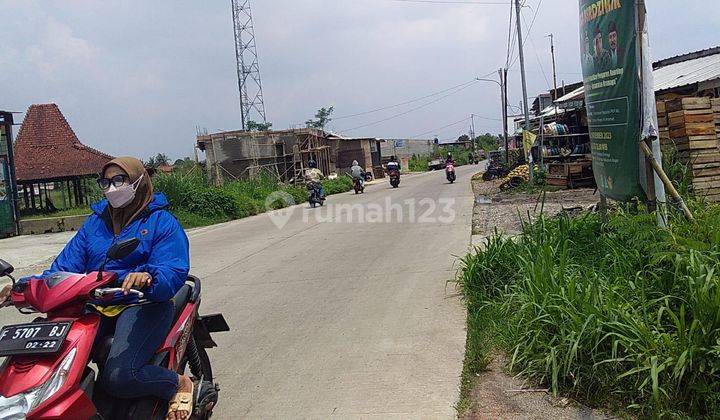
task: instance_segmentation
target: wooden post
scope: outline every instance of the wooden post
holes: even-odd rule
[[[73,178],[72,183],[73,193],[75,200],[74,200],[77,207],[79,207],[80,203],[79,198],[79,193],[78,189],[77,180]]]
[[[81,204],[87,204],[87,198],[85,192],[84,183],[84,179],[82,178],[81,177],[78,181],[79,188],[81,199]]]
[[[58,181],[57,184],[60,188],[59,187],[61,194],[63,206],[63,209],[68,208],[66,198],[65,191],[63,187],[63,183],[62,181]]]
[[[28,209],[30,208],[30,201],[29,203],[30,198],[28,195],[28,191],[27,186],[26,184],[22,184],[23,192],[23,197],[25,208]]]
[[[81,194],[82,196],[82,202],[83,204],[87,204],[87,197],[85,185],[85,180],[84,178],[80,178],[79,182]]]
[[[666,188],[674,199],[679,203],[687,219],[693,222],[695,221],[694,217],[684,201],[662,168],[659,162],[655,158],[652,151],[644,141],[640,141],[640,145],[641,149],[646,156],[651,165],[662,181]]]
[[[602,222],[607,224],[608,220],[607,205],[607,201],[606,197],[602,194],[600,194],[599,212],[600,212]]]
[[[33,211],[34,210],[36,209],[35,199],[34,190],[34,184],[31,183],[30,186],[30,198]]]
[[[70,181],[66,180],[62,182],[62,187],[65,192],[66,189],[66,193],[68,201],[68,208],[73,208],[72,196],[70,188],[69,182]]]

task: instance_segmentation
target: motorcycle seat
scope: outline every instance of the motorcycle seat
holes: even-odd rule
[[[173,324],[180,315],[184,307],[190,302],[194,295],[193,291],[197,286],[196,279],[190,278],[180,289],[174,296],[171,301],[173,304]],[[113,334],[108,334],[100,339],[94,347],[92,356],[92,360],[100,367],[104,366],[110,351],[114,337]]]

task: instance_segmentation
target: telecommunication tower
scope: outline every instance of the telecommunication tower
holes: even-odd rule
[[[239,89],[242,129],[247,130],[247,121],[266,122],[266,118],[255,37],[253,22],[250,5],[250,0],[231,0],[233,18],[238,84]]]

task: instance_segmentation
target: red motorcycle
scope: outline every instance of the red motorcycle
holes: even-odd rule
[[[359,178],[354,178],[353,181],[353,187],[356,195],[357,194],[364,193],[364,186],[362,180]]]
[[[152,398],[130,400],[116,399],[106,394],[96,383],[112,344],[112,336],[97,337],[101,316],[85,308],[88,301],[107,299],[120,289],[106,286],[114,284],[117,277],[116,273],[103,272],[104,264],[99,271],[87,274],[59,273],[18,282],[12,277],[13,266],[0,259],[0,277],[8,276],[13,282],[11,298],[1,306],[13,305],[23,314],[43,313],[48,316],[36,318],[32,323],[6,326],[0,330],[0,356],[8,356],[0,371],[0,419],[165,419],[167,411],[167,402]],[[150,363],[182,373],[189,368],[196,390],[192,418],[203,419],[209,418],[218,400],[219,387],[213,381],[213,373],[206,349],[217,346],[210,334],[214,332],[228,331],[229,327],[221,314],[198,316],[202,286],[199,279],[191,276],[173,299],[175,311],[173,324],[163,343]],[[108,250],[106,261],[119,260],[131,254],[141,242],[136,237],[115,244]],[[138,297],[142,299],[142,291],[132,290]],[[93,362],[97,367],[97,371],[89,365]]]
[[[398,187],[400,183],[400,174],[399,170],[395,169],[389,169],[388,174],[390,179],[390,183],[393,188],[398,188]]]

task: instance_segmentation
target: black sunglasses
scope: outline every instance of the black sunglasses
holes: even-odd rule
[[[97,183],[101,189],[108,189],[112,185],[117,188],[123,185],[129,181],[129,177],[127,175],[119,174],[109,178],[101,178],[103,177],[97,179]]]

